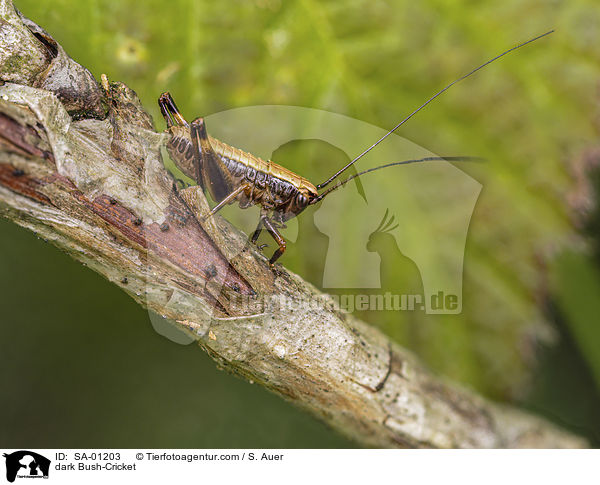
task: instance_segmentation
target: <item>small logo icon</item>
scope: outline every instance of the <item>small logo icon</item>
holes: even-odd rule
[[[6,477],[9,482],[14,482],[17,477],[22,478],[48,478],[50,465],[51,461],[47,458],[35,452],[26,450],[22,450],[8,454],[4,453],[6,465]]]

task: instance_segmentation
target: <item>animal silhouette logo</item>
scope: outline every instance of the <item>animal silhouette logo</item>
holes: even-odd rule
[[[25,450],[21,450],[8,454],[4,453],[6,468],[6,477],[9,482],[14,482],[17,477],[36,478],[48,478],[51,460],[35,452]]]
[[[354,292],[421,297],[411,313],[462,313],[463,262],[469,225],[482,185],[453,164],[441,161],[433,163],[417,163],[375,172],[340,187],[335,196],[297,218],[290,219],[282,233],[290,245],[300,244],[294,248],[302,267],[296,268],[299,274],[315,274],[313,283],[331,293],[348,294]],[[211,135],[266,160],[271,159],[284,163],[296,145],[309,143],[305,159],[318,160],[316,170],[298,171],[317,180],[330,172],[331,168],[346,165],[351,155],[359,153],[374,140],[386,135],[387,131],[359,120],[320,110],[290,106],[252,106],[216,113],[204,118],[211,127]],[[395,134],[362,160],[359,168],[367,168],[401,160],[419,159],[437,155]],[[222,214],[232,224],[249,235],[255,230],[260,211],[258,205],[240,211],[237,205],[223,208]],[[162,319],[150,313],[152,322],[161,334],[167,336]],[[177,334],[167,338],[181,343],[190,343],[190,336]],[[312,149],[325,156],[310,157]],[[178,305],[181,299],[174,297],[171,304]],[[256,126],[268,126],[270,129],[256,130]],[[381,215],[387,211],[387,216],[380,223]],[[267,238],[264,242],[274,244]]]
[[[421,273],[416,263],[402,252],[393,233],[399,229],[400,223],[396,221],[395,216],[390,214],[387,208],[378,227],[370,235],[366,247],[367,251],[377,253],[381,259],[380,268],[381,288],[391,289],[394,293],[419,297],[419,303],[424,301],[424,293]]]

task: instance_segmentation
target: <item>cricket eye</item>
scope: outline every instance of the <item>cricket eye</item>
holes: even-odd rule
[[[308,201],[307,197],[300,193],[299,193],[296,198],[297,204],[301,206],[303,206],[307,205]]]

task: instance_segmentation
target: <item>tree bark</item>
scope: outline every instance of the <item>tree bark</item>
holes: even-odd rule
[[[199,342],[219,366],[264,387],[303,408],[365,447],[585,447],[587,442],[539,418],[509,407],[498,405],[431,374],[417,358],[362,321],[336,309],[331,298],[283,268],[274,273],[262,255],[247,243],[246,237],[220,217],[201,219],[209,210],[203,193],[195,187],[178,191],[162,162],[161,151],[166,135],[157,133],[134,92],[121,83],[103,80],[100,86],[87,70],[73,61],[50,35],[15,11],[10,1],[0,0],[0,189],[0,209],[3,216],[51,242],[126,291],[135,301],[168,319]]]

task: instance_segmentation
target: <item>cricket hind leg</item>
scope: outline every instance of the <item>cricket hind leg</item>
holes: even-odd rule
[[[196,181],[205,188],[207,189],[214,201],[218,204],[229,196],[236,190],[240,191],[237,195],[241,193],[239,186],[237,187],[228,168],[213,148],[208,137],[205,123],[203,118],[197,118],[190,124],[190,133],[192,140],[194,151],[194,160]]]
[[[187,128],[189,124],[177,107],[172,97],[169,92],[163,92],[158,100],[158,104],[167,125],[168,132],[174,127],[180,127]],[[167,145],[167,150],[174,161],[177,157],[172,153],[176,148],[181,154],[185,148],[182,148],[184,140],[174,137]],[[200,185],[203,190],[202,179],[197,178],[201,171],[201,160],[198,160],[192,151],[192,163],[194,167],[194,175],[196,183]],[[181,180],[181,188],[184,189],[186,184]],[[189,128],[191,138],[191,128]]]
[[[190,137],[192,141],[194,174],[195,180],[203,189],[207,189],[215,202],[219,203],[229,196],[236,190],[241,190],[234,185],[232,177],[228,169],[211,145],[203,118],[196,118],[190,125],[179,111],[170,93],[165,92],[159,97],[158,104],[169,129],[175,125],[189,127]]]
[[[163,92],[159,98],[158,102],[162,115],[167,123],[168,129],[175,125],[188,126],[188,123],[182,115],[178,109],[172,97],[169,92]]]

